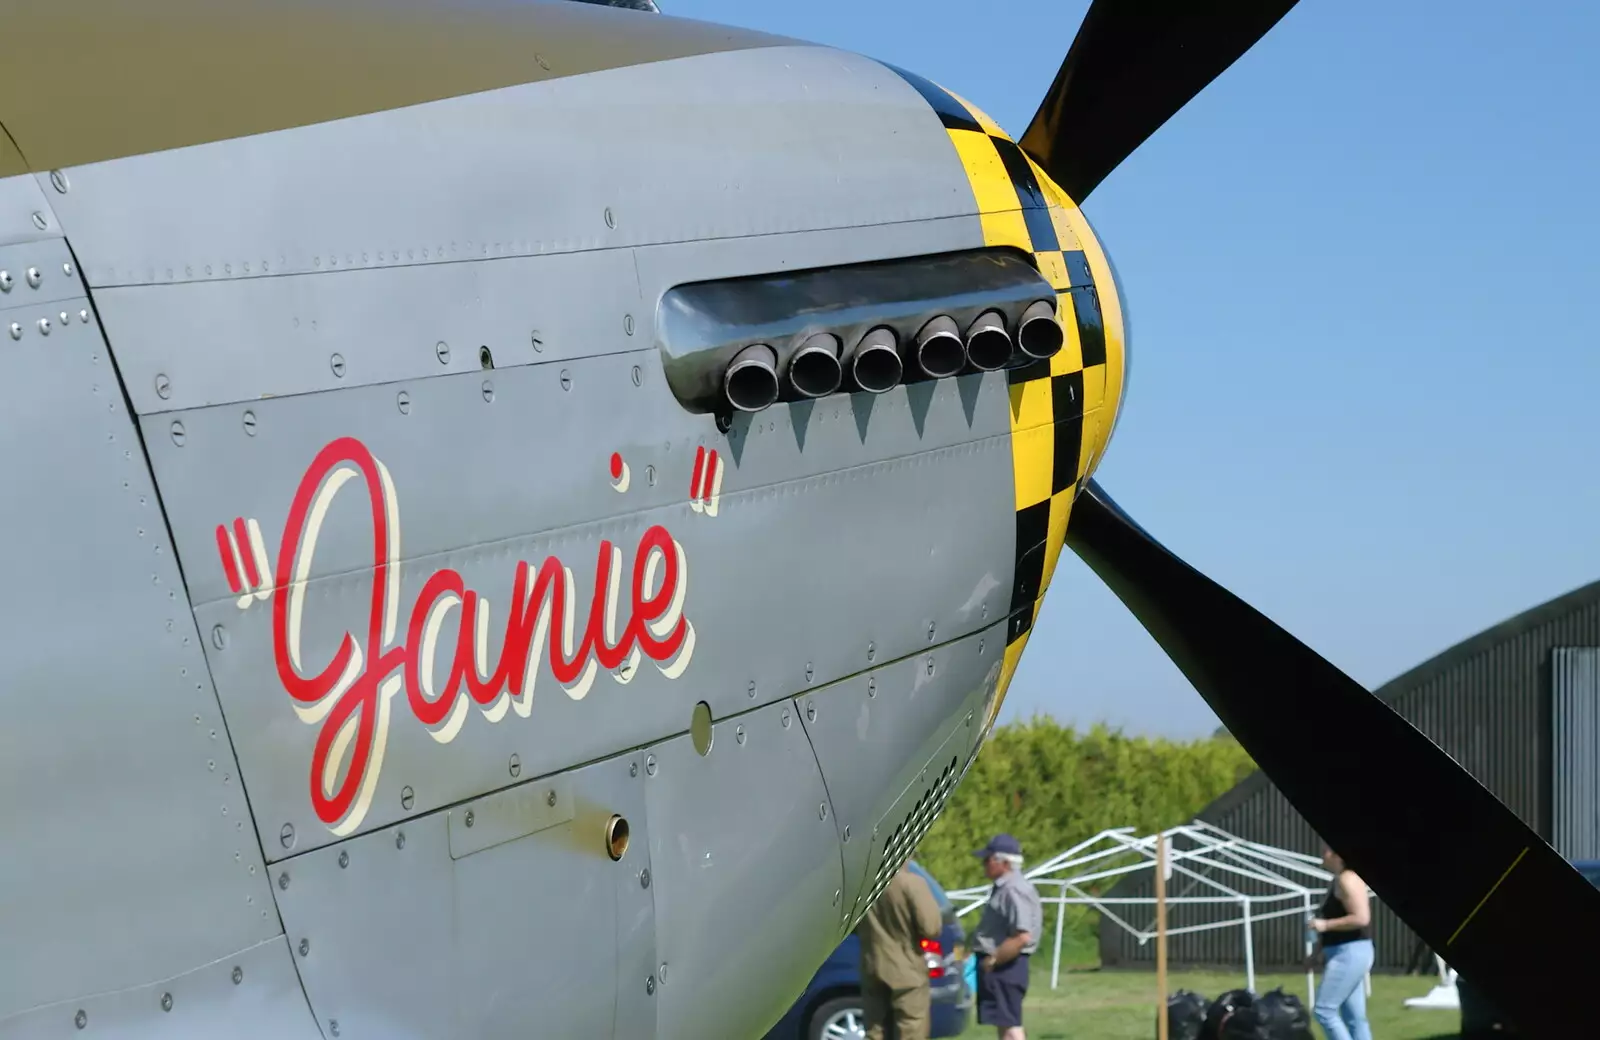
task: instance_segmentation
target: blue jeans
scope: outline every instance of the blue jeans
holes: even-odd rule
[[[1325,948],[1325,974],[1317,991],[1313,1012],[1329,1040],[1372,1040],[1372,1034],[1366,1016],[1366,1000],[1364,980],[1374,961],[1375,950],[1371,939],[1361,939]]]

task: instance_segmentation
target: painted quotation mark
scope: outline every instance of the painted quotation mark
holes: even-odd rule
[[[690,503],[693,510],[711,517],[717,517],[724,469],[723,461],[715,449],[709,451],[702,445],[697,450],[690,488]]]
[[[237,604],[240,609],[245,609],[254,601],[264,601],[270,597],[273,587],[273,577],[259,525],[255,519],[235,518],[231,527],[219,524],[216,529],[216,540],[224,572],[232,592],[238,596]]]

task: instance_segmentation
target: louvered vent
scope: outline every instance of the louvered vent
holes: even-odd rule
[[[958,771],[959,756],[953,756],[945,768],[896,827],[885,843],[871,887],[857,902],[856,908],[846,923],[845,931],[851,931],[876,901],[897,872],[902,868],[930,827],[942,812],[961,775]]]

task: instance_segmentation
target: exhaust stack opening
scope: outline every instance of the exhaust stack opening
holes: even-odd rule
[[[1017,333],[1018,344],[1024,353],[1035,359],[1047,359],[1054,356],[1064,344],[1064,333],[1055,316],[1056,306],[1054,301],[1039,300],[1029,306],[1022,316]]]
[[[788,377],[796,392],[808,398],[824,397],[837,391],[843,379],[843,370],[839,360],[840,340],[828,333],[818,333],[808,338],[792,358],[788,367]]]
[[[861,389],[874,394],[880,394],[888,391],[898,384],[903,374],[903,366],[896,348],[896,337],[892,330],[880,326],[868,332],[859,343],[853,353],[850,364],[850,372],[853,383]]]
[[[915,355],[918,368],[926,375],[935,378],[943,378],[957,374],[966,366],[967,354],[956,324],[949,316],[941,315],[931,320],[918,332]]]
[[[775,368],[776,356],[771,347],[765,344],[753,344],[740,351],[726,370],[723,381],[724,398],[736,409],[748,412],[757,412],[773,404],[778,399],[779,383]]]
[[[998,370],[1009,361],[1012,351],[1012,341],[1006,330],[1004,316],[998,311],[991,310],[980,315],[968,329],[966,346],[969,359],[976,368],[985,371]]]

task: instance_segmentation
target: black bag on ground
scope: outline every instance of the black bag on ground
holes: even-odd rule
[[[1207,999],[1196,993],[1181,989],[1167,999],[1168,1032],[1169,1040],[1199,1040],[1205,1023],[1208,1004]]]
[[[1226,992],[1213,1001],[1208,1009],[1200,1040],[1274,1040],[1267,1032],[1255,1003],[1255,996],[1247,990],[1239,989]]]
[[[1270,1040],[1317,1040],[1312,1028],[1312,1017],[1298,997],[1285,993],[1280,987],[1256,999],[1254,1007],[1266,1028]]]

